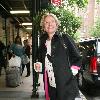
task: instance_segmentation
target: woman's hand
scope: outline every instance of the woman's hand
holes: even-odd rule
[[[42,72],[42,63],[41,62],[37,62],[35,63],[34,64],[34,68],[36,72]]]
[[[78,70],[80,70],[80,67],[72,65],[71,68],[72,72],[74,76],[77,74],[78,74]]]
[[[74,76],[77,74],[78,74],[78,70],[76,69],[71,68],[72,72]]]

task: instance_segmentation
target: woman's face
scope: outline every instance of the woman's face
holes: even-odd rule
[[[47,16],[44,21],[44,30],[49,34],[55,33],[58,27],[55,19],[51,16]]]

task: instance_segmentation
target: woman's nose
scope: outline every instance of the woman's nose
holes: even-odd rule
[[[49,22],[49,26],[53,25],[51,24],[53,23]]]

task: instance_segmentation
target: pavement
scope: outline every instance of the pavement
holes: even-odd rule
[[[37,98],[33,97],[33,90],[32,92],[33,88],[33,84],[32,69],[32,65],[31,67],[31,75],[29,77],[25,77],[26,75],[26,67],[25,69],[22,76],[21,77],[21,84],[19,86],[15,87],[7,87],[6,85],[6,81],[5,77],[6,79],[6,74],[3,68],[2,73],[2,75],[0,77],[0,100],[45,100],[44,92],[43,75],[41,74],[39,74],[39,80],[38,80],[40,84],[40,86],[38,88],[39,97]],[[84,98],[81,100],[86,100],[86,99],[82,93],[80,92],[81,97]],[[30,64],[31,66],[32,64],[32,63]]]
[[[44,88],[43,84],[44,86],[43,81],[43,76],[41,73],[39,76],[39,80],[40,86],[38,88],[39,98],[37,98],[33,97],[33,90],[32,92],[33,88],[33,84],[32,71],[32,65],[31,68],[31,75],[29,77],[25,77],[26,75],[26,67],[25,69],[22,76],[21,77],[21,84],[19,86],[15,87],[7,87],[6,85],[6,81],[5,76],[6,78],[6,74],[3,68],[2,73],[2,75],[0,77],[0,100],[45,100],[44,93],[44,91],[43,86]]]

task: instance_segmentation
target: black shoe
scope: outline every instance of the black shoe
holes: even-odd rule
[[[40,86],[40,83],[37,83],[36,86]]]
[[[29,77],[31,75],[27,75],[24,77]]]
[[[31,97],[32,98],[39,98],[39,93],[37,92],[35,93],[33,93]]]

